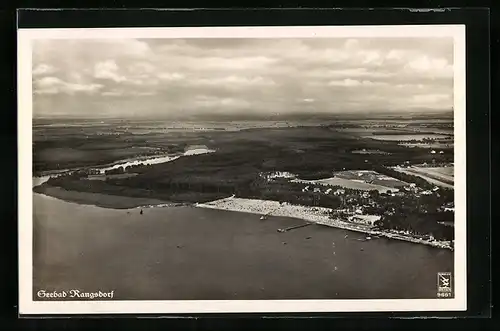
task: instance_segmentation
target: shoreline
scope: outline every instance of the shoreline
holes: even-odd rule
[[[109,168],[112,168],[118,165],[136,162],[143,162],[151,160],[170,158],[164,162],[171,162],[181,157],[186,156],[190,156],[216,152],[212,149],[205,149],[202,151],[195,148],[195,152],[190,152],[190,150],[183,152],[168,153],[164,153],[144,155],[140,155],[133,157],[124,159],[120,159],[109,163],[96,165],[90,165],[70,168],[62,169],[56,169],[41,171],[33,171],[33,177],[42,177],[63,174],[69,172],[87,169],[105,170]]]
[[[425,245],[437,248],[453,250],[449,243],[425,240],[394,231],[376,230],[368,227],[347,222],[337,219],[333,219],[327,214],[334,211],[330,208],[318,207],[309,207],[285,203],[283,204],[277,201],[239,198],[231,197],[221,199],[203,203],[179,203],[150,198],[132,197],[99,193],[83,192],[68,190],[58,187],[39,185],[32,192],[83,205],[92,205],[103,208],[123,210],[124,209],[151,208],[162,208],[167,207],[190,206],[201,208],[247,213],[264,216],[271,216],[292,218],[315,224],[381,237]]]
[[[64,173],[86,169],[102,169],[114,166],[118,164],[137,161],[143,161],[148,159],[152,159],[164,157],[169,157],[172,155],[166,154],[152,154],[150,155],[142,155],[130,158],[122,159],[114,161],[109,163],[103,164],[89,165],[69,168],[63,169],[55,169],[38,171],[33,171],[33,177],[42,177],[62,174]],[[175,157],[175,155],[171,157]]]
[[[443,242],[426,240],[391,231],[375,230],[361,225],[357,225],[339,220],[333,219],[327,214],[334,210],[321,207],[309,207],[287,204],[280,204],[278,201],[237,198],[233,197],[222,199],[206,203],[197,203],[194,207],[249,213],[259,215],[286,217],[294,218],[321,225],[357,232],[393,239],[431,246],[433,247],[454,250],[449,244]]]
[[[82,205],[91,205],[103,208],[120,210],[142,208],[161,207],[174,206],[180,205],[175,203],[158,199],[134,197],[130,197],[98,193],[83,192],[68,190],[58,187],[41,185],[34,189],[33,192],[39,194]]]

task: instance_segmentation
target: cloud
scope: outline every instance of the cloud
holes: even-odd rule
[[[424,95],[414,95],[412,98],[416,103],[423,104],[439,102],[450,99],[452,95],[448,94],[426,94]]]
[[[34,87],[34,94],[57,94],[59,93],[72,94],[80,92],[89,93],[94,93],[103,87],[103,85],[94,83],[90,84],[83,84],[69,83],[62,80],[56,77],[45,77],[35,82]]]
[[[383,82],[374,82],[367,80],[366,80],[345,79],[341,81],[336,81],[334,80],[329,82],[328,85],[331,86],[356,87],[365,86],[380,86],[387,85],[387,83]]]
[[[355,39],[347,39],[344,45],[345,48],[350,50],[352,49],[356,49],[359,45],[359,41]]]
[[[188,66],[194,69],[201,70],[241,70],[256,69],[265,68],[271,65],[277,61],[274,59],[263,56],[254,56],[252,57],[240,57],[236,58],[228,57],[202,57],[201,59],[193,60],[186,58],[183,66],[186,67]]]
[[[36,40],[33,50],[33,90],[37,97],[34,107],[35,113],[50,114],[56,108],[91,116],[90,111],[100,114],[104,111],[117,116],[140,112],[152,115],[174,113],[196,114],[200,112],[247,112],[266,113],[271,111],[280,113],[309,111],[324,112],[393,110],[398,111],[417,108],[436,109],[450,109],[453,104],[453,40],[444,38],[379,38],[233,39],[138,39],[122,39],[78,40]],[[72,95],[72,103],[65,98]]]
[[[199,95],[194,100],[195,104],[203,108],[211,108],[215,107],[219,108],[228,108],[245,109],[251,106],[251,102],[243,99],[233,98],[229,97],[225,98],[221,98],[212,96]]]
[[[123,91],[118,91],[114,90],[116,91],[105,91],[101,93],[102,96],[106,96],[115,97],[122,96],[124,94]]]
[[[162,73],[159,73],[157,77],[162,80],[167,81],[177,81],[182,80],[186,77],[183,74],[175,72],[171,73],[172,72],[166,72]]]
[[[44,63],[38,65],[32,70],[33,76],[45,75],[49,75],[54,73],[57,71],[53,66],[45,64],[42,64]]]
[[[122,82],[127,80],[126,78],[118,73],[118,67],[114,60],[105,60],[107,61],[97,63],[94,68],[94,77],[100,79],[108,79],[112,80],[116,82]]]
[[[431,58],[425,55],[422,55],[409,62],[405,67],[406,70],[412,71],[418,74],[424,75],[428,75],[430,77],[440,77],[453,78],[453,67],[446,59],[442,58]]]
[[[232,76],[209,78],[203,78],[191,81],[191,83],[197,85],[209,85],[214,86],[223,85],[228,86],[232,88],[237,87],[248,87],[255,86],[260,87],[273,86],[277,84],[271,79],[257,76],[253,77],[249,77],[230,75]]]
[[[380,65],[382,63],[383,59],[381,55],[378,51],[368,50],[370,51],[362,52],[361,51],[361,55],[363,58],[362,62],[365,64],[372,64],[372,63]]]

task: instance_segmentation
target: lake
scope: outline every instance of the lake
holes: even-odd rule
[[[453,272],[453,252],[441,249],[389,239],[376,239],[364,242],[358,240],[364,235],[318,225],[314,225],[278,234],[277,229],[303,223],[296,219],[273,217],[261,222],[258,215],[190,207],[146,208],[142,216],[138,209],[126,210],[107,209],[86,205],[81,205],[34,193],[33,229],[34,233],[34,293],[41,289],[52,290],[79,289],[83,291],[115,291],[115,300],[232,300],[287,299],[395,299],[436,298],[436,272]]]

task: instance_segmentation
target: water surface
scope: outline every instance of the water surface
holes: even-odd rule
[[[359,241],[361,234],[318,225],[313,225],[280,234],[276,229],[301,224],[301,220],[273,217],[261,222],[258,215],[189,207],[147,208],[142,216],[137,209],[127,210],[106,209],[93,206],[75,204],[34,193],[34,293],[41,289],[52,290],[79,289],[83,291],[115,291],[115,300],[178,300],[329,299],[384,299],[436,298],[437,272],[449,272],[453,270],[453,252],[421,245],[386,239]]]

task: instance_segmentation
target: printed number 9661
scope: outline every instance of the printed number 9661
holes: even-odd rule
[[[452,294],[450,293],[437,293],[437,296],[440,298],[448,298],[452,297]]]

